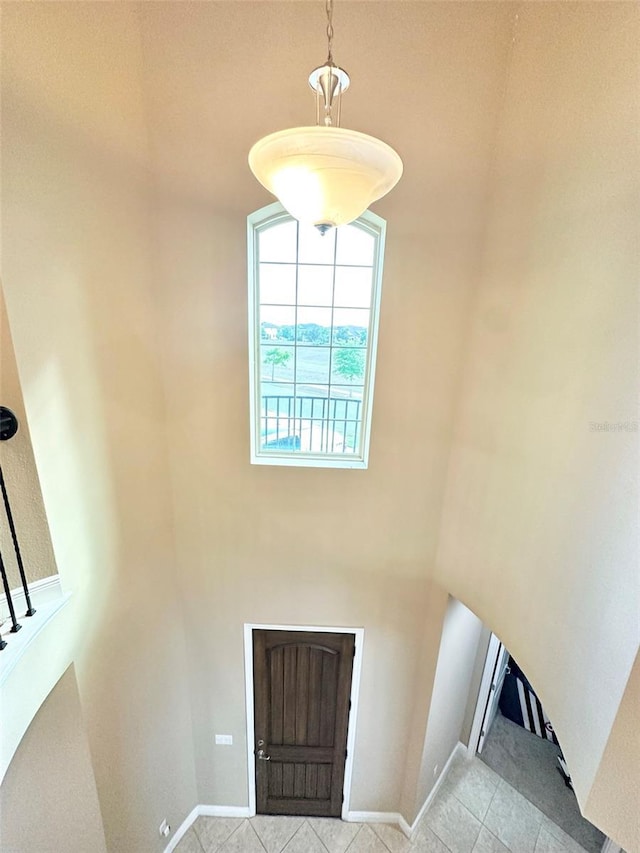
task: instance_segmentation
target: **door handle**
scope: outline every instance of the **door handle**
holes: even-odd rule
[[[266,755],[262,747],[265,745],[265,741],[263,739],[259,739],[257,742],[258,749],[255,754],[259,760],[267,761],[271,760],[271,756]]]

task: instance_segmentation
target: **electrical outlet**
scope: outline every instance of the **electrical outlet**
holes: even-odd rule
[[[167,838],[172,830],[165,817],[161,823],[158,830],[160,836]]]
[[[233,739],[232,735],[215,734],[215,744],[218,745],[229,745],[229,746],[233,745]]]

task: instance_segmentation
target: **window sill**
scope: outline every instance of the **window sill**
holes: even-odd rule
[[[302,455],[266,455],[251,454],[251,464],[257,465],[324,468],[339,469],[367,469],[368,462],[358,457],[345,458],[341,457]]]

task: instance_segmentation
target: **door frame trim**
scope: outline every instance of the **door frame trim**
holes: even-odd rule
[[[248,799],[250,816],[256,815],[256,792],[254,742],[254,683],[253,660],[253,630],[275,630],[279,631],[351,634],[355,636],[355,652],[353,664],[350,699],[351,705],[348,719],[347,740],[347,752],[343,788],[343,800],[341,816],[344,821],[348,819],[355,752],[356,727],[363,654],[364,636],[364,628],[248,623],[244,623],[245,700],[246,704],[247,768]]]
[[[490,639],[485,660],[482,677],[477,699],[471,731],[468,743],[468,757],[474,757],[477,751],[483,722],[489,700],[493,675],[501,645],[500,639],[492,632]]]

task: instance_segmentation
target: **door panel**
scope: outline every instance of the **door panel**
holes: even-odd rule
[[[353,634],[318,633],[253,630],[254,659],[256,781],[257,812],[264,814],[299,814],[319,816],[341,816],[349,707],[355,639]]]

